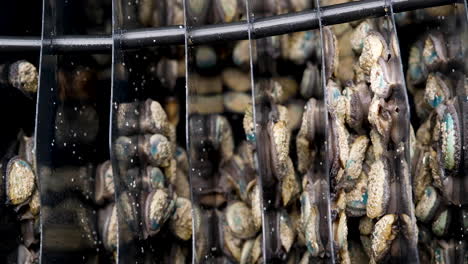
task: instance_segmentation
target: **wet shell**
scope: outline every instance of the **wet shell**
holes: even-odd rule
[[[278,214],[280,214],[280,228],[279,226],[280,231],[279,233],[282,247],[284,248],[288,254],[290,250],[293,245],[296,235],[296,233],[293,226],[290,218],[286,211],[282,211]]]
[[[372,232],[374,228],[374,220],[370,218],[365,216],[361,218],[359,222],[359,230],[361,235],[370,235]]]
[[[117,250],[118,238],[118,227],[117,208],[114,203],[105,208],[105,210],[100,212],[99,217],[99,224],[100,222],[99,229],[101,234],[101,238],[103,242],[105,248],[110,251],[113,251]]]
[[[391,245],[393,241],[397,235],[397,231],[394,226],[397,220],[397,215],[389,214],[384,216],[376,222],[372,236],[372,247],[373,257],[376,262],[380,261],[387,254],[390,249]]]
[[[339,147],[339,156],[341,164],[341,167],[345,167],[347,163],[349,156],[349,152],[350,148],[349,143],[349,138],[350,136],[348,131],[344,123],[337,120],[334,120],[336,132],[337,134],[337,143]]]
[[[390,102],[386,103],[384,99],[374,96],[370,105],[369,110],[368,121],[378,132],[386,141],[390,135],[390,131],[392,127],[392,114],[396,113],[395,110],[395,106]]]
[[[13,205],[18,205],[28,200],[31,196],[35,188],[35,175],[33,169],[29,163],[22,159],[18,157],[14,157],[8,162],[6,172],[6,192],[9,202]]]
[[[164,136],[159,134],[152,135],[148,135],[140,136],[139,141],[139,152],[142,153],[151,165],[156,166],[166,167],[166,166],[170,165],[170,161],[173,155],[170,141]]]
[[[170,217],[174,211],[175,203],[172,198],[166,190],[162,189],[157,189],[149,194],[146,199],[144,210],[145,229],[147,233],[151,236],[157,234],[160,230],[162,226],[166,221]]]
[[[304,106],[303,102],[298,100],[288,104],[287,106],[288,112],[288,120],[289,120],[288,124],[288,128],[292,131],[297,129],[300,128],[303,114],[304,110]]]
[[[338,223],[335,230],[335,237],[334,239],[339,249],[341,254],[342,251],[347,251],[348,243],[347,238],[348,240],[348,230],[346,214],[342,211],[339,216]]]
[[[129,135],[136,134],[139,129],[139,115],[140,117],[139,103],[120,103],[118,107],[116,115],[116,127],[120,135]]]
[[[37,189],[33,194],[30,202],[29,203],[29,208],[31,213],[35,216],[39,215],[40,211],[40,197],[39,192]]]
[[[228,225],[234,236],[239,238],[244,239],[252,238],[256,234],[258,230],[255,226],[251,209],[243,202],[238,201],[233,203],[227,207],[226,212],[226,217]]]
[[[126,164],[127,163],[137,156],[137,138],[133,137],[132,138],[123,136],[122,136],[118,138],[117,139],[114,144],[114,154],[117,160],[122,162]]]
[[[189,240],[192,236],[192,208],[191,201],[185,198],[178,197],[175,202],[175,210],[173,214],[170,219],[170,227],[175,236],[183,240]]]
[[[178,197],[183,197],[189,199],[190,199],[190,187],[187,174],[180,170],[177,170],[176,174],[176,178],[174,182],[173,183],[174,190]]]
[[[361,216],[366,215],[366,210],[368,199],[368,179],[367,174],[363,172],[359,178],[354,188],[348,193],[346,193],[346,211],[349,216]]]
[[[165,167],[164,170],[165,179],[171,184],[174,184],[175,179],[176,181],[177,173],[177,161],[173,158],[172,158],[169,163],[169,166]],[[158,175],[156,176],[160,178],[161,176],[157,174]],[[159,180],[158,184],[160,182]],[[164,182],[163,183],[164,185]]]
[[[251,200],[252,206],[252,216],[254,224],[256,230],[260,230],[260,229],[262,225],[262,204],[260,188],[256,183],[249,195]]]
[[[365,82],[361,82],[356,85],[349,87],[344,90],[344,94],[347,98],[346,111],[346,123],[358,133],[362,131],[362,126],[363,122],[368,115],[368,111],[371,100],[371,92]]]
[[[424,81],[425,81],[427,74],[427,70],[425,65],[422,60],[422,47],[419,42],[415,44],[415,45],[410,48],[409,60],[408,64],[409,64],[407,73],[407,77],[410,83],[414,84],[418,84]]]
[[[14,63],[10,66],[9,73],[9,81],[12,86],[26,93],[34,93],[37,91],[38,83],[38,73],[36,67],[32,64],[24,60],[21,60]]]
[[[240,264],[246,264],[255,263],[252,258],[253,258],[252,254],[253,248],[255,241],[255,239],[252,239],[245,241],[242,247],[241,255],[240,260]]]
[[[223,216],[219,216],[220,221],[219,225],[220,231],[219,231],[222,237],[220,238],[223,243],[222,244],[223,248],[223,252],[231,259],[235,260],[236,262],[240,262],[242,254],[242,244],[243,240],[235,236],[234,235],[231,231],[227,223],[226,224],[226,220]]]
[[[425,152],[421,154],[420,155],[415,172],[414,187],[414,189],[416,201],[420,200],[424,194],[426,187],[430,185],[431,181],[430,160],[430,154],[429,152]]]
[[[390,198],[389,191],[389,177],[389,168],[387,162],[382,160],[376,160],[372,165],[370,169],[368,180],[368,200],[366,210],[367,208],[367,216],[372,219],[382,216],[385,212]]]
[[[255,142],[256,137],[255,134],[255,130],[253,116],[253,107],[251,106],[247,108],[246,109],[243,121],[243,126],[246,136],[247,141],[251,142]]]
[[[439,151],[438,151],[440,163],[445,170],[445,177],[450,175],[451,173],[455,173],[458,169],[460,161],[461,152],[460,133],[460,126],[457,112],[453,104],[454,103],[449,103],[443,113],[443,115],[439,116],[440,128],[439,147]]]
[[[387,63],[381,56],[371,69],[370,74],[370,80],[371,86],[370,84],[371,89],[374,93],[376,95],[381,98],[387,98],[391,93],[393,88],[396,84],[396,75],[398,71],[393,65],[395,64],[394,59],[390,59]]]
[[[339,58],[339,46],[338,41],[335,35],[328,27],[324,27],[323,36],[324,44],[323,48],[325,57],[325,75],[326,79],[330,79],[333,75],[338,76]]]
[[[130,239],[131,236],[130,233],[140,232],[140,226],[137,221],[139,217],[139,212],[136,207],[137,202],[132,194],[128,192],[124,192],[120,195],[116,204],[119,206],[119,213],[124,221],[123,225],[119,227],[121,233],[127,234],[129,237],[126,239]],[[124,235],[122,238],[125,240]]]
[[[278,163],[276,164],[280,165],[285,164],[289,158],[289,146],[290,138],[291,134],[287,126],[287,123],[281,120],[279,120],[279,121],[273,124],[271,129],[273,141],[273,147],[275,148],[276,158]]]
[[[417,226],[416,223],[416,218],[413,216],[412,218],[406,214],[402,213],[404,214],[400,214],[400,229],[405,238],[408,242],[410,246],[415,248],[417,246],[418,240],[419,231]]]
[[[384,57],[382,58],[387,59],[389,51],[386,43],[383,37],[378,33],[374,31],[370,31],[364,41],[361,57],[360,55],[359,60],[359,64],[365,75],[369,75],[374,64],[378,61],[379,57]]]
[[[97,203],[102,203],[106,199],[113,199],[114,197],[115,189],[113,175],[112,167],[110,161],[106,161],[98,166],[96,175],[95,194],[95,199]]]
[[[369,143],[369,139],[365,136],[358,136],[353,143],[350,150],[348,159],[346,163],[345,169],[347,180],[354,180],[358,178],[361,174],[363,161],[364,161],[366,151]]]
[[[223,160],[228,160],[232,157],[234,150],[234,141],[231,127],[229,121],[225,117],[220,115],[216,115],[212,121],[213,122],[211,134],[210,136],[214,136],[213,141],[216,145],[217,143]]]
[[[169,124],[168,122],[167,115],[160,103],[149,99],[144,102],[142,106],[141,113],[139,118],[139,122],[140,126],[142,132],[147,133],[155,134],[157,133],[161,134],[165,136],[169,136],[168,132],[169,128],[168,129]]]
[[[450,90],[442,77],[439,73],[433,74],[432,73],[428,76],[425,89],[424,98],[428,105],[434,108],[438,107],[442,103],[446,102],[450,97]]]
[[[304,192],[301,198],[301,220],[304,232],[306,244],[307,249],[310,254],[315,257],[320,255],[323,249],[320,235],[319,231],[320,215],[319,211],[316,205],[310,204],[312,203],[310,195],[308,192]]]
[[[434,216],[440,203],[440,198],[435,188],[431,186],[428,186],[425,190],[423,195],[420,200],[417,204],[415,211],[415,215],[418,219],[419,220],[426,223],[430,221]]]
[[[433,68],[447,61],[447,51],[445,45],[444,46],[445,41],[443,38],[442,34],[435,33],[437,34],[431,34],[425,39],[424,46],[422,54],[423,60],[428,68]]]
[[[281,183],[281,190],[283,205],[285,207],[291,203],[298,195],[300,191],[300,184],[297,178],[295,173],[293,164],[291,160],[292,159],[288,159],[286,163],[287,165],[287,170],[286,168],[287,173],[283,176]]]
[[[374,29],[374,25],[367,20],[365,20],[359,24],[353,31],[350,42],[351,44],[352,49],[358,54],[360,54],[362,50],[364,45],[364,41],[369,32]]]
[[[432,224],[432,230],[436,236],[442,236],[446,234],[449,228],[451,221],[451,217],[450,210],[446,209],[438,215],[435,219]]]

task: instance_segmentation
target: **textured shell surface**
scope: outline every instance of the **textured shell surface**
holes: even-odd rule
[[[160,103],[156,101],[151,100],[150,103],[150,108],[149,106],[150,113],[149,118],[150,116],[150,126],[148,132],[156,133],[160,132],[164,133],[167,129],[168,123],[167,115]]]
[[[455,170],[458,166],[459,161],[460,157],[460,140],[459,123],[457,113],[453,106],[451,104],[447,109],[443,115],[442,120],[440,120],[440,130],[441,134],[440,141],[442,154],[443,166],[445,169],[450,171]]]
[[[30,202],[29,203],[29,208],[32,214],[35,216],[39,215],[40,211],[40,198],[39,191],[37,190],[35,190],[33,194]]]
[[[244,239],[252,238],[257,233],[258,229],[254,223],[253,215],[252,214],[252,210],[243,202],[238,201],[229,205],[226,210],[226,217],[228,225],[234,236],[239,238]]]
[[[389,71],[393,70],[381,56],[371,69],[370,74],[370,80],[371,86],[370,84],[371,89],[378,97],[383,98],[387,98],[390,94],[392,90],[393,81],[391,75],[393,74]]]
[[[372,165],[369,173],[368,184],[368,189],[367,214],[368,217],[373,219],[382,216],[385,212],[388,205],[389,199],[389,193],[388,189],[389,181],[389,173],[388,168],[382,160],[376,160]]]
[[[366,75],[370,74],[372,68],[381,56],[385,54],[387,48],[383,38],[378,32],[371,31],[364,40],[361,56],[359,58],[359,65]]]
[[[397,237],[397,231],[394,227],[394,223],[395,224],[397,220],[397,216],[393,214],[389,214],[384,216],[376,222],[372,236],[372,250],[374,259],[378,262],[380,260],[387,254],[391,246],[392,241]]]
[[[145,139],[149,141],[146,149],[145,147],[143,151],[144,151],[148,157],[151,164],[155,166],[160,166],[165,167],[169,165],[172,157],[172,148],[171,143],[165,136],[158,134],[154,134]]]
[[[14,63],[10,66],[9,76],[9,80],[12,86],[21,90],[28,93],[36,93],[38,86],[38,72],[35,66],[29,62],[24,60],[21,60]]]
[[[345,168],[346,172],[347,180],[354,180],[358,178],[361,174],[362,166],[365,156],[369,142],[368,136],[360,136],[356,138],[351,146],[348,159]]]
[[[28,162],[17,157],[15,157],[8,162],[6,173],[6,191],[9,202],[14,205],[17,205],[22,203],[29,199],[33,193],[35,186],[35,175],[32,167]]]
[[[177,197],[175,203],[175,209],[174,213],[171,217],[170,222],[170,226],[173,233],[179,238],[183,240],[189,240],[192,236],[192,205],[190,200],[182,197]]]
[[[323,249],[319,231],[320,215],[319,211],[316,205],[312,205],[310,209],[310,213],[308,218],[304,224],[304,228],[306,244],[307,249],[311,256],[319,256]]]
[[[372,22],[371,24],[368,20],[364,20],[354,29],[352,35],[350,43],[351,43],[352,48],[356,53],[360,54],[362,50],[364,45],[364,41],[368,33],[374,28]]]
[[[340,250],[347,250],[348,244],[348,240],[347,242],[348,237],[348,233],[347,220],[346,214],[342,211],[339,216],[338,223],[335,233],[335,240]]]
[[[362,172],[359,178],[354,187],[350,192],[346,193],[346,212],[351,216],[361,216],[366,215],[366,210],[368,199],[368,177],[366,173]]]
[[[153,235],[157,234],[160,230],[162,226],[166,221],[172,214],[174,210],[175,204],[172,198],[166,190],[162,189],[157,189],[151,193],[147,198],[145,212],[145,218],[147,231],[149,235]]]
[[[420,200],[417,204],[415,210],[415,215],[418,219],[419,220],[423,222],[427,222],[431,220],[433,217],[438,206],[440,202],[440,198],[435,188],[431,186],[427,186],[425,190],[423,195]]]

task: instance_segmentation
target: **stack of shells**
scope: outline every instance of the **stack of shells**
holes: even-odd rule
[[[420,224],[419,229],[421,233],[420,248],[420,255],[421,261],[429,261],[433,259],[447,259],[451,247],[466,247],[466,243],[458,245],[457,241],[448,238],[449,231],[459,220],[462,231],[466,234],[468,226],[466,219],[468,215],[467,209],[460,206],[466,203],[464,196],[464,176],[461,172],[463,151],[462,113],[463,109],[460,101],[465,100],[467,88],[465,76],[460,70],[466,62],[462,54],[462,41],[459,32],[449,33],[444,33],[437,31],[429,31],[420,39],[414,43],[410,50],[407,75],[407,81],[410,93],[414,98],[416,114],[421,122],[415,136],[413,161],[414,193],[416,208],[415,213]]]
[[[190,240],[192,236],[192,206],[188,181],[188,163],[185,151],[176,145],[175,126],[169,121],[165,111],[159,103],[148,98],[145,102],[121,103],[118,107],[116,115],[116,128],[119,136],[114,143],[113,149],[117,164],[113,171],[117,171],[123,185],[121,193],[118,199],[119,212],[126,223],[118,228],[123,238],[135,239],[135,235],[140,239],[145,239],[156,236],[166,224],[169,228],[175,240],[186,241]],[[172,246],[177,255],[176,263],[184,263],[188,253],[179,243],[174,243]],[[132,241],[123,241],[124,244]],[[138,223],[142,223],[141,229]]]
[[[261,257],[261,208],[259,190],[257,185],[253,155],[250,145],[244,141],[235,146],[238,137],[234,138],[232,125],[238,131],[240,117],[251,103],[251,85],[249,69],[250,61],[248,40],[243,40],[227,45],[199,46],[191,49],[193,56],[193,70],[189,75],[189,110],[191,115],[189,125],[191,132],[190,144],[192,179],[191,185],[196,203],[194,208],[195,256],[196,261],[200,263],[212,256],[218,261],[229,261],[229,263],[257,263]],[[187,1],[188,22],[192,24],[207,24],[226,23],[245,20],[245,0],[235,1]]]
[[[9,233],[15,231],[9,230],[11,221],[18,221],[20,225],[20,243],[14,251],[9,254],[8,259],[11,263],[34,263],[38,261],[38,255],[40,243],[40,225],[39,221],[40,207],[40,197],[36,172],[36,166],[34,150],[35,146],[34,141],[34,136],[28,137],[22,132],[20,132],[16,141],[12,143],[2,159],[0,166],[0,216],[2,219],[2,223],[6,225],[2,232]],[[22,60],[11,64],[5,64],[0,66],[0,83],[10,85],[18,89],[26,96],[32,99],[36,95],[38,84],[38,73],[36,67],[27,61]]]
[[[323,28],[326,78],[326,103],[312,99],[308,102],[300,134],[305,135],[298,138],[297,145],[300,169],[304,172],[317,154],[310,150],[311,140],[306,136],[324,128],[323,113],[328,110],[328,156],[331,182],[333,231],[335,251],[340,261],[346,263],[382,262],[387,258],[397,236],[403,236],[410,241],[416,236],[415,221],[406,213],[400,213],[390,204],[398,203],[394,189],[396,173],[392,163],[394,159],[385,153],[404,148],[403,131],[399,124],[403,124],[405,116],[398,112],[405,110],[405,103],[401,98],[403,91],[399,74],[398,49],[395,36],[391,35],[390,26],[385,22],[377,24],[373,19]],[[359,218],[360,243],[348,238],[348,218]],[[407,169],[406,159],[402,158],[402,167]],[[402,225],[404,230],[399,230],[397,225]],[[344,62],[347,67],[340,67]]]

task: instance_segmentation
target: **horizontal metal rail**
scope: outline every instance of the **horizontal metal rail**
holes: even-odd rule
[[[319,19],[317,9],[257,19],[252,25],[252,36],[254,39],[319,28]],[[178,26],[172,26],[124,31],[118,38],[124,49],[128,49],[166,45],[184,45],[185,29],[183,25]],[[385,0],[366,0],[361,1],[329,6],[321,8],[320,18],[323,25],[333,25],[371,17],[377,17],[386,15]],[[240,22],[228,23],[196,27],[191,30],[188,37],[188,45],[198,45],[219,42],[248,39],[249,24],[245,21]],[[43,40],[44,44],[54,53],[85,52],[110,53],[112,46],[112,36],[106,35],[71,36],[62,36],[52,39]],[[40,37],[22,37],[0,36],[0,52],[36,51],[40,50],[42,42]],[[393,9],[395,13],[456,3],[461,0],[393,0]]]

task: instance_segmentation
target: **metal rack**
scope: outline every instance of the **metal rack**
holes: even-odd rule
[[[385,0],[371,0],[369,1],[353,2],[325,7],[320,10],[320,19],[317,10],[313,10],[297,13],[281,15],[259,19],[252,23],[252,38],[257,39],[277,35],[320,28],[317,20],[321,19],[323,25],[331,25],[343,23],[370,17],[385,16]],[[42,44],[50,48],[53,53],[84,52],[95,52],[110,53],[112,46],[112,36],[105,36],[95,35],[93,36],[65,36],[43,41],[36,37],[18,38],[14,37],[0,36],[0,52],[38,51]],[[166,45],[184,45],[185,29],[183,25],[150,29],[130,30],[117,37],[122,41],[122,48],[127,49],[146,47]],[[198,45],[224,41],[230,41],[248,39],[248,22],[238,22],[225,24],[200,26],[192,29],[187,38],[191,40],[187,45]],[[392,9],[397,13],[425,8],[445,5],[464,1],[456,0],[394,0]]]

